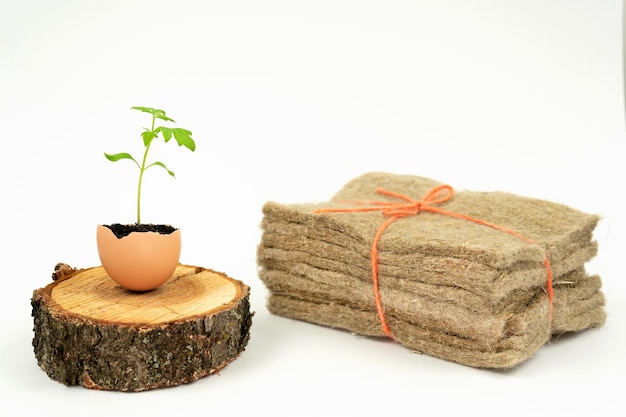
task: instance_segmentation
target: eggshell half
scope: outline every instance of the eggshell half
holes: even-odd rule
[[[103,267],[109,276],[122,287],[135,291],[147,291],[155,289],[166,282],[172,275],[179,263],[181,248],[181,235],[178,229],[170,234],[160,234],[156,232],[134,232],[125,237],[119,238],[107,227],[103,225],[97,225],[97,246],[100,259]]]

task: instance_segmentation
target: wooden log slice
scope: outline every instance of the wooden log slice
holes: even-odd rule
[[[35,290],[31,300],[34,329],[33,347],[38,364],[50,378],[69,386],[77,385],[99,390],[139,391],[188,383],[218,371],[238,357],[248,343],[253,314],[250,310],[248,286],[221,273],[200,267],[179,265],[171,279],[157,289],[147,292],[133,292],[122,288],[109,277],[102,267],[75,269],[60,263],[53,274],[54,281],[45,287]]]

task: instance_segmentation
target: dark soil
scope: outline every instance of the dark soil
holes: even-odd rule
[[[121,238],[126,236],[133,232],[156,232],[162,234],[170,234],[179,229],[169,225],[159,224],[124,224],[114,223],[116,224],[104,225],[104,226],[110,229],[117,238]]]

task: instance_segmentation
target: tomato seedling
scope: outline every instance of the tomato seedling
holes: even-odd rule
[[[148,107],[135,106],[130,109],[152,114],[151,128],[145,128],[141,135],[145,149],[141,160],[141,164],[129,153],[124,152],[113,154],[104,153],[105,157],[110,161],[114,162],[125,159],[133,161],[139,169],[139,176],[137,190],[137,219],[136,221],[137,225],[141,225],[141,191],[144,172],[149,168],[156,166],[160,167],[166,170],[170,176],[175,177],[174,172],[169,169],[160,161],[156,161],[148,164],[147,161],[148,152],[153,141],[161,135],[166,144],[173,137],[179,145],[187,148],[193,152],[196,146],[192,136],[192,131],[178,127],[156,126],[155,125],[157,119],[167,122],[176,123],[173,119],[167,116],[165,111]]]

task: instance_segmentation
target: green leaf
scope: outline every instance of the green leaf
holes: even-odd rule
[[[192,132],[182,128],[173,128],[169,130],[171,130],[176,140],[180,146],[184,146],[191,150],[191,151],[195,151],[195,143],[192,137],[191,138]]]
[[[153,114],[155,114],[154,113],[156,109],[148,107],[138,106],[133,106],[135,107],[131,107],[131,109],[137,110],[148,113]]]
[[[105,157],[109,160],[114,162],[118,161],[122,159],[129,159],[134,160],[134,158],[128,153],[124,153],[110,154],[104,153]]]
[[[146,148],[150,143],[151,141],[157,137],[157,133],[154,132],[147,129],[141,134],[141,135],[143,139],[144,145]]]
[[[141,106],[134,106],[130,108],[136,110],[151,114],[156,118],[166,121],[175,122],[174,120],[167,116],[165,111],[164,110]]]
[[[110,161],[115,162],[124,159],[128,159],[133,161],[139,168],[139,165],[135,159],[128,153],[124,153],[110,154],[104,153],[105,157]]]
[[[154,114],[156,118],[166,121],[174,122],[175,124],[175,121],[166,115],[164,111],[160,110],[158,111],[159,113]]]
[[[156,133],[161,132],[163,135],[164,140],[166,143],[171,139],[172,135],[172,130],[169,128],[161,126],[156,129],[155,130]]]
[[[154,162],[147,166],[145,169],[147,169],[153,166],[158,166],[163,168],[167,171],[169,175],[175,178],[175,176],[174,172],[170,170],[161,162],[157,162]]]

